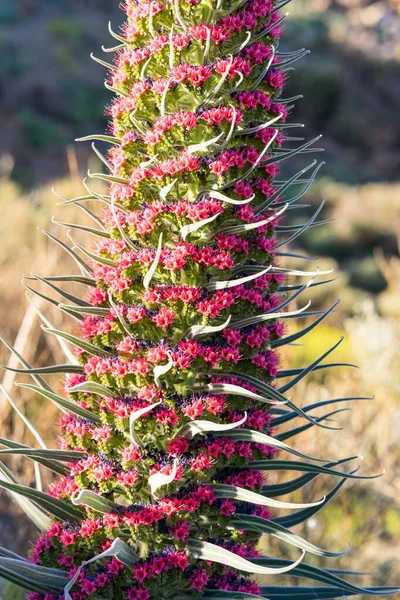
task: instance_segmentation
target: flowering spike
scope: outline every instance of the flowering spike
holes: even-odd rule
[[[104,182],[108,191],[98,194],[83,180],[87,195],[70,200],[58,194],[62,205],[76,204],[97,223],[96,228],[60,222],[62,226],[92,234],[84,246],[67,233],[74,247],[46,234],[75,259],[81,275],[28,277],[63,297],[65,304],[31,290],[76,320],[75,332],[58,331],[43,317],[46,332],[56,336],[71,364],[34,369],[7,343],[25,368],[14,370],[32,375],[37,385],[22,384],[60,408],[61,449],[33,448],[0,439],[6,453],[23,454],[59,475],[46,493],[22,486],[0,464],[0,485],[17,497],[31,519],[43,530],[29,561],[0,550],[0,574],[32,591],[29,600],[187,600],[229,598],[262,600],[272,589],[260,587],[252,575],[306,576],[328,584],[321,594],[334,598],[337,593],[394,593],[394,588],[361,589],[302,562],[306,553],[331,557],[343,554],[317,548],[289,530],[325,506],[346,479],[369,478],[339,469],[355,457],[320,465],[321,460],[285,444],[286,440],[313,426],[335,430],[329,423],[338,410],[320,417],[309,416],[315,409],[332,401],[300,408],[284,394],[313,370],[338,364],[320,364],[334,347],[305,369],[280,370],[277,349],[305,335],[333,311],[283,310],[309,288],[322,284],[315,279],[325,272],[284,269],[277,265],[278,249],[321,221],[316,221],[322,205],[304,225],[282,226],[285,211],[304,208],[296,202],[306,193],[323,165],[314,161],[289,179],[278,180],[281,161],[318,150],[312,141],[289,137],[290,129],[302,125],[286,122],[295,98],[281,99],[290,65],[307,54],[305,48],[287,53],[278,52],[285,0],[123,0],[122,7],[128,17],[119,34],[108,28],[118,44],[103,51],[116,53],[112,64],[92,56],[108,70],[106,88],[116,94],[108,109],[110,131],[78,140],[109,144],[106,156],[92,146],[107,171],[87,175]],[[307,505],[273,499],[304,487],[321,473],[341,480],[327,497]],[[259,556],[257,547],[262,531],[303,551],[295,562]],[[282,484],[268,485],[263,471],[298,470],[304,475]],[[302,330],[285,334],[286,319],[314,316],[316,320]],[[63,390],[56,394],[42,377],[49,374],[64,374]],[[57,284],[78,283],[86,290],[82,299]],[[286,586],[272,588],[274,597],[287,598],[297,595]],[[300,418],[291,430],[275,433],[275,427]],[[306,284],[292,285],[284,282],[290,276],[306,277]],[[288,200],[284,193],[297,184],[305,187]],[[99,214],[92,213],[84,203],[94,200],[100,204]],[[303,509],[281,518],[270,511]],[[295,455],[299,460],[272,458],[279,452]],[[306,592],[310,598],[319,596],[312,586]],[[277,236],[288,231],[290,238],[278,242]],[[299,147],[286,147],[286,142],[300,141]]]

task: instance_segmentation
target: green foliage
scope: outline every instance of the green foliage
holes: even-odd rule
[[[73,42],[77,40],[79,41],[84,34],[82,27],[76,20],[65,17],[57,17],[50,19],[47,26],[50,33],[58,40],[62,39],[69,43]]]
[[[50,117],[41,115],[29,109],[24,109],[17,114],[17,119],[23,130],[26,142],[32,149],[43,149],[55,145],[65,145],[66,140],[66,136],[60,124],[54,119]]]
[[[9,25],[17,21],[18,17],[18,8],[16,4],[11,0],[3,0],[0,4],[0,26],[5,25]]]

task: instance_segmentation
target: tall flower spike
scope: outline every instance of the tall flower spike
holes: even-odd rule
[[[46,321],[46,331],[56,336],[63,348],[72,344],[75,359],[67,349],[67,364],[35,370],[11,347],[36,385],[24,385],[60,407],[61,449],[33,448],[2,439],[3,454],[21,454],[58,474],[47,492],[22,486],[4,466],[0,466],[0,485],[13,494],[42,532],[29,561],[1,548],[0,574],[30,590],[29,600],[155,600],[301,598],[385,594],[397,591],[393,588],[362,588],[304,562],[305,554],[330,557],[343,554],[316,547],[290,530],[327,505],[346,479],[369,478],[340,468],[358,457],[326,462],[292,448],[283,441],[312,426],[333,429],[328,416],[312,417],[315,405],[298,408],[284,393],[320,365],[333,348],[304,370],[279,370],[278,348],[302,337],[331,313],[302,309],[285,313],[283,309],[311,287],[322,272],[287,271],[276,264],[277,249],[315,224],[319,211],[303,226],[281,226],[281,218],[305,194],[321,166],[315,161],[288,180],[277,181],[280,162],[298,154],[309,153],[319,137],[296,148],[287,147],[288,105],[296,99],[281,99],[287,65],[306,53],[279,54],[281,10],[287,3],[274,0],[125,0],[126,23],[118,34],[108,29],[119,45],[104,51],[116,53],[113,64],[94,58],[109,70],[106,87],[117,94],[108,109],[110,132],[81,138],[111,145],[106,157],[93,146],[108,172],[88,176],[108,182],[108,194],[98,195],[84,182],[88,195],[61,203],[100,202],[96,229],[62,223],[68,227],[96,235],[89,248],[71,236],[73,249],[47,234],[74,258],[81,274],[55,277],[29,277],[60,294],[64,301],[48,300],[79,322],[74,336],[55,329]],[[276,499],[305,486],[321,473],[340,479],[335,488],[325,497],[306,505]],[[296,547],[295,561],[260,556],[257,547],[262,532]],[[266,473],[273,470],[301,471],[303,476],[279,485],[269,485]],[[285,337],[284,318],[317,317],[312,324]],[[324,583],[325,587],[286,588],[285,573]],[[63,373],[66,398],[54,392],[43,378],[49,373]],[[282,587],[260,587],[253,575],[282,575]],[[84,299],[70,295],[57,282],[82,284],[86,290]],[[301,425],[276,435],[276,426],[300,418]],[[284,282],[292,273],[306,279],[299,287]],[[296,193],[287,200],[283,193],[296,185]],[[286,516],[278,516],[281,509],[295,511]],[[290,458],[274,457],[279,450]]]

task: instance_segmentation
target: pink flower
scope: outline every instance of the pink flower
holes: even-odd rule
[[[74,559],[72,556],[68,556],[64,554],[62,554],[58,557],[57,562],[58,564],[65,567],[69,569],[70,568],[72,567],[74,563]]]
[[[171,531],[176,539],[183,541],[187,538],[190,532],[190,527],[186,521],[179,521],[171,530]]]
[[[124,564],[115,558],[112,558],[110,562],[108,563],[107,568],[107,572],[108,574],[117,575],[123,570],[124,570]]]
[[[95,429],[91,432],[91,436],[93,440],[98,441],[105,441],[109,440],[112,436],[111,435],[111,428],[107,426],[103,426]]]
[[[118,527],[121,521],[120,517],[116,514],[108,513],[109,514],[105,514],[103,518],[103,522],[104,526],[110,529],[112,529]]]
[[[220,510],[221,514],[225,515],[226,516],[230,516],[236,512],[236,508],[234,504],[231,500],[224,500],[221,504]]]
[[[209,579],[207,571],[204,569],[199,569],[195,571],[195,572],[190,578],[191,588],[193,588],[200,592],[204,589],[203,588],[207,585]]]
[[[177,455],[185,453],[188,449],[189,447],[189,443],[186,438],[182,437],[179,437],[172,439],[168,444],[167,448],[169,453],[173,456],[177,456]]]
[[[139,478],[139,475],[137,471],[132,470],[127,472],[122,472],[117,475],[117,479],[119,483],[125,486],[129,487],[133,487]]]
[[[176,316],[173,312],[166,308],[162,308],[156,316],[152,318],[152,320],[157,326],[158,327],[166,329],[167,328],[172,324],[176,317]]]
[[[83,537],[92,537],[94,533],[100,529],[101,529],[102,525],[100,519],[87,519],[83,521],[82,522],[80,528],[80,535]]]
[[[83,581],[80,585],[81,585],[81,591],[85,593],[86,595],[90,595],[94,593],[95,592],[97,588],[96,583],[88,579]]]
[[[213,461],[207,456],[203,455],[199,455],[198,457],[191,462],[191,466],[192,470],[196,471],[200,471],[210,469],[213,463]]]
[[[133,306],[128,309],[127,314],[128,319],[132,324],[136,323],[142,319],[146,316],[146,312],[144,308],[144,307],[137,306]]]
[[[126,592],[126,596],[127,600],[149,600],[150,598],[150,592],[144,588],[142,587],[138,587],[140,588],[132,588]]]
[[[106,586],[108,582],[108,578],[107,577],[104,573],[100,573],[96,578],[95,582],[97,587],[100,588],[104,587]]]
[[[78,534],[71,531],[67,531],[65,530],[61,533],[60,538],[60,542],[66,547],[70,546],[70,545],[74,544],[78,536]]]

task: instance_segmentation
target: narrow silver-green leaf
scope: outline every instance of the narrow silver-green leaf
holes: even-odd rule
[[[180,428],[176,435],[184,437],[190,440],[200,433],[206,433],[211,432],[216,433],[228,431],[235,429],[239,427],[245,423],[247,419],[247,413],[245,413],[245,416],[237,422],[225,424],[220,424],[205,420],[195,420],[190,422],[186,424]]]
[[[77,138],[75,141],[79,142],[90,141],[101,141],[108,142],[115,145],[121,145],[121,141],[117,138],[113,136],[109,136],[101,134],[95,134],[87,136],[81,138]]]
[[[23,560],[19,560],[7,557],[0,557],[0,575],[6,579],[30,591],[37,591],[45,593],[53,591],[60,592],[63,588],[68,580],[68,573],[64,571],[45,567]]]
[[[192,557],[196,559],[213,562],[237,569],[244,572],[262,575],[276,575],[288,572],[295,568],[304,559],[304,551],[299,559],[286,567],[274,569],[267,567],[260,566],[237,555],[221,547],[211,543],[194,539],[189,539],[187,543],[187,547]]]
[[[332,469],[318,465],[297,461],[275,460],[258,460],[249,462],[246,468],[250,470],[263,470],[268,471],[272,470],[297,471],[318,474],[324,474],[352,479],[376,479],[382,476],[383,473],[376,475],[369,476],[355,475],[349,473],[345,473]],[[357,459],[361,457],[353,457]]]
[[[51,526],[51,521],[47,515],[41,510],[30,500],[9,489],[8,491],[14,500],[37,527],[42,531],[46,530]],[[8,468],[2,463],[0,463],[0,487],[1,483],[15,485],[21,484]]]
[[[151,281],[152,281],[153,277],[158,266],[161,255],[162,249],[162,242],[163,234],[161,233],[159,237],[158,245],[156,253],[154,260],[147,273],[143,281],[143,285],[146,290],[149,289]]]
[[[223,289],[227,289],[243,285],[260,277],[271,271],[271,267],[269,266],[262,271],[258,273],[237,279],[234,280],[212,281],[204,286],[204,289],[208,291],[215,291]]]
[[[197,222],[186,225],[180,229],[180,237],[185,241],[188,235],[197,231],[204,226],[216,220],[220,215],[218,212],[217,214]]]
[[[118,394],[111,389],[101,384],[94,382],[90,381],[86,381],[81,383],[74,386],[68,388],[68,393],[87,393],[99,395],[105,398],[113,397],[118,398]]]
[[[94,422],[101,423],[100,417],[88,410],[83,408],[67,399],[64,398],[53,393],[30,384],[26,384],[16,383],[17,386],[33,390],[51,401],[65,412],[67,411]]]
[[[92,509],[98,512],[106,514],[120,509],[121,506],[94,492],[89,490],[83,489],[76,495],[70,498],[74,506],[87,506]]]
[[[28,369],[32,369],[31,365],[29,364],[17,350],[0,335],[0,340],[7,348],[13,354],[18,358],[22,365]],[[32,375],[32,379],[40,386],[47,390],[52,391],[52,389],[47,383],[41,376]],[[10,402],[10,398],[7,393],[6,396]],[[22,419],[21,413],[17,411],[19,415]],[[14,410],[16,410],[13,403],[11,402],[13,406]]]
[[[228,524],[228,528],[231,528],[243,531],[252,531],[260,533],[266,533],[302,550],[318,556],[333,557],[337,557],[342,556],[348,553],[350,547],[341,552],[331,552],[318,547],[297,535],[275,522],[255,516],[249,515],[241,515],[237,514],[232,517]]]
[[[210,384],[200,384],[195,386],[195,390],[201,392],[203,391],[218,395],[225,395],[225,394],[245,397],[250,399],[256,401],[268,404],[274,404],[279,405],[288,403],[286,399],[283,401],[266,398],[247,389],[237,385],[222,383],[212,383]]]
[[[38,490],[19,484],[4,480],[5,478],[0,481],[0,487],[24,497],[27,498],[36,505],[50,513],[63,521],[68,520],[75,522],[79,522],[83,517],[83,513],[56,498]]]
[[[228,327],[231,321],[231,316],[230,315],[226,321],[223,324],[215,326],[199,325],[195,325],[190,327],[185,333],[185,337],[190,339],[194,339],[197,337],[204,335],[208,335],[219,332],[223,330]]]
[[[274,500],[265,496],[246,489],[231,485],[217,484],[209,484],[218,499],[230,499],[242,502],[246,502],[260,506],[264,506],[282,509],[290,509],[318,507],[322,506],[325,502],[325,498],[315,503],[302,504],[285,502]]]
[[[42,326],[42,329],[47,332],[62,338],[81,349],[90,354],[96,356],[100,355],[105,356],[111,356],[110,352],[83,340],[71,334],[57,330]]]
[[[60,475],[64,476],[68,475],[69,471],[61,462],[54,460],[45,459],[41,458],[36,455],[32,456],[32,455],[21,452],[23,454],[28,458]],[[26,445],[18,443],[8,439],[4,438],[0,438],[0,444],[12,450],[33,450],[32,448]]]
[[[281,450],[302,458],[319,462],[325,462],[327,460],[309,456],[299,451],[294,449],[280,441],[276,437],[272,437],[259,431],[247,429],[242,429],[235,431],[230,431],[219,434],[234,440],[247,441],[267,445]]]

